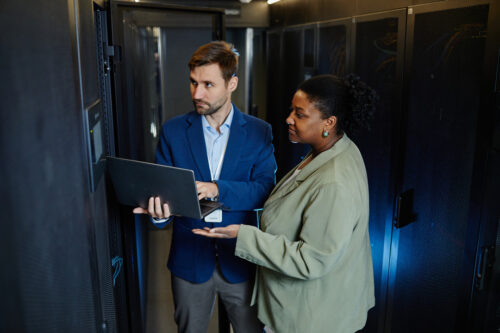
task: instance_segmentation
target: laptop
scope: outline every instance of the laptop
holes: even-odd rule
[[[142,207],[147,209],[149,198],[159,196],[162,202],[168,203],[172,215],[201,219],[217,209],[223,207],[222,203],[204,199],[198,200],[194,173],[192,170],[133,160],[108,156],[106,159],[107,169],[111,179],[117,199],[121,204],[134,207]]]

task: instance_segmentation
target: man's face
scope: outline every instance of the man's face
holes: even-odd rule
[[[231,93],[237,88],[237,77],[233,77],[226,83],[222,75],[222,73],[218,64],[209,64],[193,68],[190,74],[190,89],[194,106],[197,112],[202,115],[209,115],[215,113],[222,107],[230,103]]]

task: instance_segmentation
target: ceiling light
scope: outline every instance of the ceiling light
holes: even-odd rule
[[[267,0],[267,4],[270,4],[268,5],[281,1],[279,0]]]

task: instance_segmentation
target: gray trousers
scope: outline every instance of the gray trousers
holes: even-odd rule
[[[226,281],[217,267],[214,272],[213,276],[206,282],[198,284],[190,282],[172,275],[172,287],[175,309],[174,319],[178,326],[178,332],[185,333],[206,333],[212,315],[216,297],[217,294],[220,302],[222,302],[226,310],[233,329],[235,333],[262,333],[264,325],[258,320],[255,306],[250,307],[252,288],[252,284],[247,281],[240,283],[233,284]]]

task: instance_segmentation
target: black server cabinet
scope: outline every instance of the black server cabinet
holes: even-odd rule
[[[341,19],[332,21],[324,22],[318,25],[318,35],[317,74],[330,74],[342,77],[346,75],[350,70],[350,43],[352,27],[351,23],[351,19]]]
[[[163,122],[174,116],[187,112],[192,109],[189,87],[187,60],[197,47],[212,40],[224,40],[224,12],[220,9],[209,9],[156,3],[116,1],[110,1],[111,30],[109,50],[113,53],[110,64],[112,74],[113,114],[115,133],[115,156],[152,162]],[[126,286],[126,298],[127,314],[121,312],[120,323],[126,314],[130,332],[144,332],[147,319],[153,317],[152,312],[147,312],[148,296],[148,281],[152,280],[149,275],[151,271],[149,265],[154,254],[148,252],[151,242],[149,231],[154,228],[146,217],[133,215],[129,207],[120,207],[111,212],[120,222],[123,246],[123,263]],[[120,305],[125,305],[122,298]]]
[[[463,267],[467,238],[476,236],[467,233],[475,149],[477,122],[480,115],[481,77],[487,27],[488,5],[471,7],[439,10],[435,8],[410,8],[408,14],[406,68],[406,118],[402,124],[404,161],[401,183],[401,190],[414,190],[414,209],[418,216],[416,222],[398,230],[391,246],[395,259],[391,264],[394,268],[390,283],[390,303],[386,328],[396,332],[424,331],[429,332],[450,332],[459,329],[455,326],[460,303],[468,300],[460,299],[462,270],[473,272],[473,267]]]
[[[268,75],[268,105],[267,120],[273,127],[275,153],[278,165],[277,180],[279,180],[303,158],[310,149],[309,145],[292,143],[288,139],[288,133],[286,121],[294,94],[300,84],[315,73],[316,61],[316,30],[314,25],[288,28],[283,30],[276,30],[268,33]]]
[[[370,311],[365,331],[372,332],[384,325],[384,319],[387,289],[386,281],[389,275],[386,268],[390,263],[390,249],[385,245],[391,243],[393,234],[393,209],[398,169],[398,156],[399,120],[402,112],[401,101],[403,78],[402,72],[404,60],[406,9],[354,17],[352,21],[351,54],[352,72],[377,91],[379,98],[376,111],[369,130],[365,130],[357,134],[353,133],[352,138],[358,146],[363,156],[367,170],[370,194],[370,237],[372,249],[377,306]]]
[[[370,313],[364,332],[426,332],[485,331],[499,323],[494,313],[499,298],[493,295],[499,286],[490,276],[498,276],[498,269],[493,267],[498,223],[492,203],[499,195],[494,185],[499,180],[491,173],[498,160],[496,150],[488,151],[494,119],[495,98],[491,96],[498,65],[494,53],[498,52],[498,5],[487,0],[466,3],[450,2],[414,6],[402,9],[350,17],[316,24],[314,68],[310,72],[317,74],[329,73],[341,76],[354,72],[378,92],[380,99],[371,131],[352,136],[365,158],[370,186],[370,230],[376,287],[377,305]],[[304,78],[307,71],[307,46],[312,36],[304,32],[313,24],[285,28],[268,35],[269,50],[268,63],[277,66],[269,69],[270,90],[281,102],[270,96],[269,103],[283,108],[267,118],[274,126],[280,176],[294,165],[302,151],[289,143],[284,125],[277,115],[283,113],[296,87]]]

